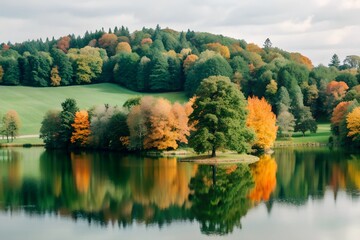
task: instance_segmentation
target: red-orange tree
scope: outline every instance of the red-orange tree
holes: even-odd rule
[[[326,89],[326,104],[328,111],[328,113],[331,113],[334,108],[342,99],[345,95],[349,87],[348,86],[345,82],[341,81],[340,82],[334,81],[329,82]]]
[[[276,118],[275,114],[271,111],[271,106],[264,98],[260,99],[255,96],[248,98],[248,104],[249,114],[247,120],[247,126],[253,129],[256,135],[256,138],[254,144],[255,148],[265,149],[269,149],[273,144],[275,140],[278,127],[276,125]]]
[[[87,144],[90,133],[90,124],[89,119],[88,112],[84,110],[75,113],[75,117],[73,125],[72,123],[73,130],[71,138],[71,143],[76,144],[81,146],[85,146]]]

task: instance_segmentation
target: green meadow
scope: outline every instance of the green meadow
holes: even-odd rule
[[[127,99],[137,96],[149,95],[166,98],[172,102],[178,101],[182,103],[187,101],[187,98],[184,92],[170,92],[172,93],[146,94],[140,93],[128,90],[115,84],[105,83],[100,84],[84,85],[79,86],[38,88],[18,86],[0,86],[0,114],[5,114],[8,110],[13,109],[19,114],[22,124],[20,135],[24,135],[39,134],[42,119],[46,112],[51,109],[61,109],[61,103],[67,98],[74,98],[77,102],[80,109],[87,109],[91,107],[106,104],[122,106]]]

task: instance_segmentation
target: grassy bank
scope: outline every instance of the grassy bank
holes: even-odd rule
[[[141,95],[150,95],[131,91],[114,84],[104,83],[102,84],[84,85],[80,86],[60,87],[37,88],[18,86],[0,86],[0,113],[5,114],[8,110],[13,109],[17,111],[22,122],[22,127],[20,131],[20,135],[34,134],[38,134],[44,114],[51,109],[61,109],[61,103],[67,98],[73,98],[77,101],[78,105],[81,109],[86,109],[92,106],[101,105],[107,103],[111,105],[116,105],[121,106],[129,98]],[[177,101],[182,102],[188,101],[185,95],[183,92],[176,92],[172,93],[150,94],[152,95],[166,98],[173,102]]]
[[[314,133],[306,132],[305,136],[302,135],[302,133],[294,133],[292,137],[293,138],[278,138],[275,143],[275,147],[298,146],[323,146],[327,145],[328,141],[329,138],[331,134],[330,127],[330,123],[320,123],[322,124],[318,124],[318,129],[316,133]]]

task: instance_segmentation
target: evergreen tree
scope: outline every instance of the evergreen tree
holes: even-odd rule
[[[340,64],[340,62],[339,58],[337,54],[334,54],[331,59],[330,64],[329,62],[328,66],[331,67],[339,68]]]
[[[152,67],[151,72],[149,77],[150,85],[149,83],[150,90],[155,91],[165,91],[171,89],[169,69],[168,70],[169,66],[167,59],[163,54],[160,53],[155,55],[152,61]]]

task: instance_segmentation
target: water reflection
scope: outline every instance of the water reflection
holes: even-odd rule
[[[356,155],[348,155],[340,151],[316,150],[286,150],[276,151],[274,155],[265,155],[260,157],[260,161],[249,166],[245,165],[206,166],[179,162],[174,158],[160,158],[156,159],[127,156],[111,153],[71,153],[34,149],[0,149],[0,210],[5,211],[18,211],[30,214],[41,214],[49,213],[75,219],[83,219],[100,225],[117,224],[121,227],[141,223],[146,225],[153,224],[160,226],[178,221],[197,221],[203,234],[218,234],[222,235],[230,233],[236,228],[241,228],[241,220],[252,209],[266,201],[270,214],[272,204],[277,202],[301,206],[311,198],[322,200],[330,188],[335,201],[339,192],[345,192],[352,197],[358,197],[360,186],[360,157]]]

